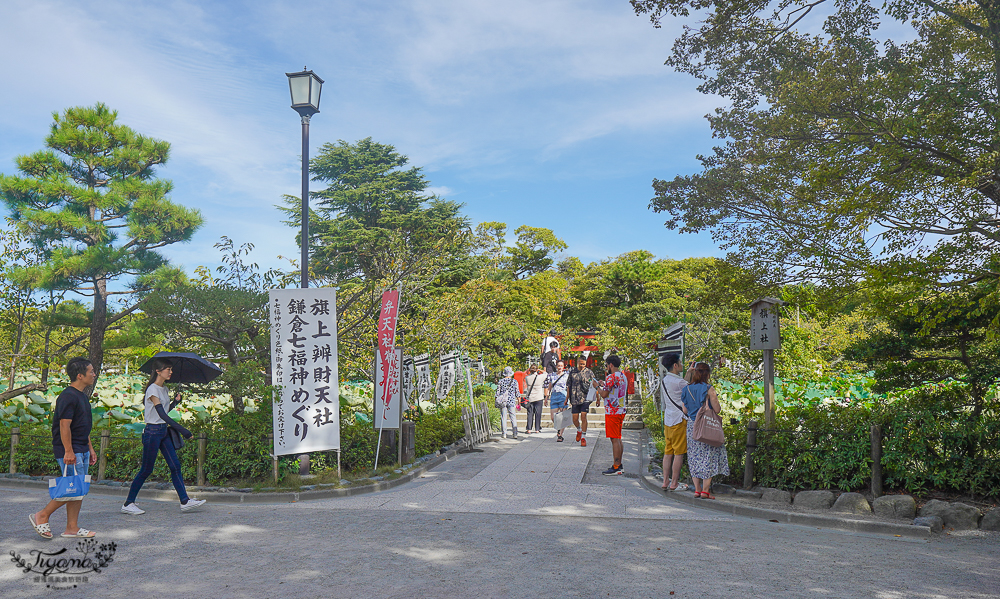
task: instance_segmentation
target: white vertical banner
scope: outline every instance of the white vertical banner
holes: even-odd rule
[[[405,411],[410,408],[410,397],[414,389],[415,383],[415,377],[414,360],[412,356],[403,359],[403,366],[401,374],[402,378],[402,409]]]
[[[414,365],[416,372],[416,377],[417,405],[421,401],[430,401],[430,392],[433,387],[429,362],[430,360],[429,354],[424,353],[414,357]]]
[[[445,399],[452,388],[454,384],[456,375],[456,364],[458,357],[457,352],[453,351],[445,354],[442,354],[440,358],[441,362],[436,390],[437,400]]]
[[[331,288],[310,288],[306,289],[273,289],[269,291],[272,381],[275,386],[273,417],[274,456],[340,449],[339,383],[336,310],[336,290]]]
[[[386,374],[376,360],[374,415],[373,424],[375,429],[398,429],[401,421],[401,386],[399,382],[399,365],[402,360],[402,348],[393,348],[386,356],[390,364],[396,364],[394,377],[391,367],[387,378]],[[388,377],[388,388],[386,388],[386,381]]]

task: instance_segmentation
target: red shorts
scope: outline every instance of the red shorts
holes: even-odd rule
[[[625,415],[623,414],[614,415],[610,414],[605,414],[605,423],[606,437],[612,439],[622,439],[622,427]]]

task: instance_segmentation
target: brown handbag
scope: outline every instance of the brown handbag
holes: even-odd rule
[[[714,447],[719,447],[725,445],[725,439],[722,420],[721,416],[712,409],[710,399],[706,396],[704,404],[698,412],[693,428],[692,435],[693,440],[698,441]]]

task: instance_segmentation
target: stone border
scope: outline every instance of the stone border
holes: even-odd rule
[[[378,481],[371,484],[342,488],[285,492],[194,491],[192,494],[215,503],[266,504],[273,503],[293,503],[301,501],[345,497],[388,490],[411,481],[427,471],[455,457],[463,447],[459,440],[447,452],[426,460],[398,478],[391,480]],[[39,480],[15,478],[0,478],[0,487],[15,488],[48,489],[48,480]],[[163,490],[144,488],[137,498],[155,501],[177,501],[177,495],[173,489]],[[114,496],[125,498],[128,494],[128,486],[109,486],[93,483],[88,494],[95,495]]]
[[[639,479],[643,486],[659,495],[675,501],[697,507],[723,512],[731,515],[776,521],[783,523],[834,529],[857,533],[880,534],[927,540],[931,538],[931,527],[925,526],[853,519],[834,516],[783,511],[731,503],[719,499],[713,500],[695,499],[692,494],[663,492],[658,480],[646,473],[649,461],[648,448],[648,431],[644,430],[641,441],[641,467]]]

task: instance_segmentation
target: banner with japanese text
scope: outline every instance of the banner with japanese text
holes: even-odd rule
[[[414,367],[416,371],[417,381],[416,385],[417,397],[417,406],[422,401],[430,401],[430,392],[433,387],[431,375],[429,354],[425,353],[414,357]]]
[[[299,454],[340,448],[339,387],[336,312],[336,290],[331,288],[308,289],[273,289],[269,291],[272,381],[276,388],[273,413],[274,455]]]
[[[458,353],[454,351],[440,355],[441,364],[438,376],[436,391],[437,399],[441,400],[445,399],[454,385],[457,372],[456,364],[458,360]]]
[[[401,373],[402,379],[401,385],[402,391],[402,407],[404,411],[410,409],[410,398],[414,389],[416,379],[413,356],[409,356],[404,359]]]
[[[375,428],[398,428],[400,419],[400,386],[401,350],[395,349],[395,340],[398,315],[399,290],[387,290],[382,294],[380,314],[378,322],[375,385],[374,424]]]

